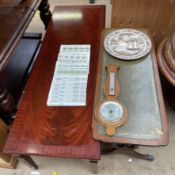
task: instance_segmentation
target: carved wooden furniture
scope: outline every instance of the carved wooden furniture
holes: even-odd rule
[[[34,66],[26,88],[14,122],[10,131],[10,133],[4,148],[4,152],[16,155],[18,158],[22,158],[31,163],[34,168],[38,166],[29,160],[29,155],[34,155],[60,157],[72,157],[76,158],[93,159],[92,163],[96,163],[97,160],[100,159],[100,144],[92,138],[91,125],[92,119],[95,88],[95,82],[97,70],[101,32],[105,24],[105,6],[57,6],[55,9],[50,22],[39,54]],[[90,72],[88,80],[87,91],[87,97],[86,106],[80,107],[47,107],[47,101],[48,95],[59,50],[61,44],[91,44]]]
[[[121,0],[111,0],[112,2],[112,27],[115,28],[142,28],[149,29],[149,31],[153,37],[156,47],[157,48],[162,40],[167,36],[173,33],[175,28],[175,1],[173,0]]]
[[[123,103],[126,107],[128,111],[128,120],[120,127],[118,127],[116,133],[112,136],[106,135],[106,129],[97,122],[94,116],[92,125],[93,129],[93,137],[98,140],[109,143],[128,144],[135,152],[135,145],[147,145],[151,146],[166,145],[168,144],[168,127],[161,87],[158,70],[154,48],[153,45],[152,51],[147,55],[137,60],[128,61],[118,59],[108,54],[104,48],[104,37],[110,32],[114,31],[116,29],[109,29],[104,31],[102,38],[100,50],[100,61],[98,65],[98,72],[96,82],[96,92],[94,106],[96,106],[105,99],[104,88],[104,84],[106,77],[106,72],[105,67],[109,64],[116,64],[121,68],[118,72],[118,78],[120,86],[120,93],[117,99]],[[145,158],[153,161],[153,157],[149,155],[143,155],[136,153],[142,158]],[[95,110],[94,113],[95,116]]]
[[[51,14],[49,10],[48,0],[0,0],[0,25],[1,23],[0,32],[0,72],[5,67],[9,60],[9,57],[24,33],[36,11],[39,8],[42,20],[43,20],[46,27],[48,24],[49,19],[51,16]],[[1,110],[9,115],[13,114],[15,110],[15,104],[12,96],[8,93],[8,89],[0,84],[0,108]]]

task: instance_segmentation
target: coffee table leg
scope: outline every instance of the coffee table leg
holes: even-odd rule
[[[136,151],[136,150],[138,147],[137,145],[133,145],[121,144],[109,144],[110,148],[109,148],[102,150],[102,154],[107,154],[111,152],[115,151],[115,153],[128,155],[133,157],[145,160],[152,161],[154,160],[154,156],[150,154],[143,154]]]
[[[97,174],[98,172],[98,161],[96,160],[90,160],[90,164],[92,169],[93,174]]]
[[[48,0],[42,0],[42,1],[38,9],[39,9],[40,13],[40,17],[44,24],[46,29],[47,29],[47,27],[51,18],[51,14],[50,9],[49,11],[50,6],[48,2]]]
[[[24,162],[25,164],[29,166],[33,169],[38,169],[38,166],[33,160],[30,156],[22,155],[13,155],[15,156],[17,160]]]
[[[150,154],[144,154],[140,153],[135,150],[133,150],[133,154],[134,152],[133,156],[137,158],[145,160],[152,161],[154,160],[154,156]]]

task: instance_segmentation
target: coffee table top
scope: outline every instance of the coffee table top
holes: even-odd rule
[[[36,62],[34,66],[17,113],[16,117],[11,129],[6,143],[4,148],[4,152],[14,154],[42,155],[45,156],[74,157],[81,158],[96,159],[100,159],[100,144],[92,138],[91,124],[92,120],[94,96],[95,90],[95,80],[96,76],[101,32],[104,27],[105,17],[105,6],[57,6],[54,10],[52,18],[49,25],[40,51]],[[90,74],[89,75],[87,89],[87,97],[86,106],[82,107],[47,107],[47,99],[53,75],[54,68],[59,50],[61,44],[91,44]]]

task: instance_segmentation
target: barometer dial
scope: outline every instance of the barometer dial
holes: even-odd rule
[[[113,64],[109,64],[107,67],[107,76],[106,80],[104,84],[104,94],[106,98],[106,100],[98,104],[97,105],[95,109],[95,118],[97,122],[106,128],[106,133],[108,136],[112,136],[115,135],[116,131],[116,128],[122,125],[126,122],[127,118],[127,110],[125,106],[120,103],[117,99],[117,97],[119,94],[119,84],[117,79],[117,75],[116,75],[119,69],[119,68],[117,65]]]
[[[120,120],[122,118],[123,114],[123,109],[121,105],[117,102],[111,101],[107,101],[103,103],[102,103],[99,109],[99,113],[102,119],[106,121],[107,122],[116,122]]]

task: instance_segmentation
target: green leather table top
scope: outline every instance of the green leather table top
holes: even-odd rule
[[[100,72],[98,76],[98,80],[96,92],[96,97],[95,106],[98,102],[102,102],[105,98],[103,91],[103,87],[106,76],[106,72],[105,68],[109,63],[113,63],[119,65],[120,69],[117,76],[119,81],[120,87],[120,93],[117,99],[126,106],[128,111],[128,119],[126,123],[122,126],[118,128],[116,133],[113,137],[109,137],[106,135],[105,128],[97,123],[98,122],[93,123],[94,129],[93,130],[94,138],[104,141],[106,141],[105,136],[109,142],[130,143],[148,145],[162,145],[167,144],[167,123],[161,91],[158,72],[157,71],[157,65],[155,62],[154,52],[152,51],[147,55],[140,59],[131,61],[120,60],[108,54],[103,47],[103,42],[102,40],[101,59],[100,57],[101,65]],[[105,30],[105,34],[106,34],[113,29]]]

